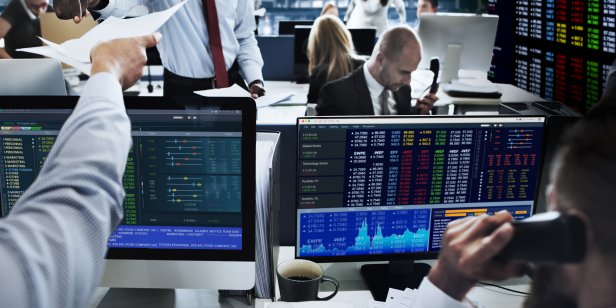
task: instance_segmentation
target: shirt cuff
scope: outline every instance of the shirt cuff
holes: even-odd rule
[[[92,10],[95,12],[99,14],[100,14],[101,18],[105,19],[112,15],[114,9],[116,5],[116,0],[108,0],[108,5],[102,9],[100,10]]]
[[[417,294],[413,302],[412,308],[427,307],[432,307],[437,308],[441,307],[452,308],[471,308],[475,307],[466,299],[462,301],[458,301],[445,293],[431,282],[426,276],[422,282],[418,289]]]
[[[81,100],[91,101],[94,100],[102,100],[124,106],[123,105],[123,94],[122,89],[118,80],[112,73],[102,72],[91,76],[81,91]]]
[[[256,80],[259,80],[264,81],[260,66],[258,65],[247,65],[241,69],[247,84],[249,84]]]

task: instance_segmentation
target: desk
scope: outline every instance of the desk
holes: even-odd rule
[[[358,268],[364,263],[324,263],[320,265],[325,269],[325,275],[332,276],[340,282],[340,291],[331,301],[352,303],[355,308],[367,308],[369,300],[373,300],[372,296],[361,279]],[[237,308],[252,307],[261,308],[270,300],[258,299],[254,301],[253,305],[248,305],[243,297],[227,297],[219,298],[216,290],[199,290],[177,289],[175,295],[175,307],[179,308],[188,307],[232,307]],[[525,297],[492,287],[474,287],[468,295],[469,299],[478,304],[478,307],[491,308],[517,308],[522,306]],[[528,291],[529,280],[524,278],[503,281],[499,284],[520,291]],[[293,258],[294,247],[286,246],[280,248],[278,263]],[[109,288],[98,287],[96,290],[90,307],[96,307]],[[326,289],[319,296],[325,296],[331,292]]]

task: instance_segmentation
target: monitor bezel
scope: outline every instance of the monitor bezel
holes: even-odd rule
[[[256,120],[256,104],[251,98],[205,97],[198,96],[182,97],[162,97],[124,96],[125,107],[130,114],[130,110],[190,110],[187,108],[193,108],[220,110],[242,110],[242,116],[242,187],[242,250],[220,250],[200,249],[196,250],[180,249],[144,249],[122,248],[109,248],[105,259],[138,260],[206,261],[255,261],[255,210],[256,204],[255,193],[256,189],[255,178]],[[19,111],[27,111],[40,109],[51,110],[55,109],[72,110],[80,98],[76,96],[3,96],[0,105],[0,111],[9,109]]]
[[[548,117],[541,115],[473,115],[466,116],[454,115],[450,116],[446,115],[435,115],[405,116],[398,115],[394,116],[323,116],[301,117],[297,117],[296,128],[297,136],[296,167],[298,171],[300,167],[300,144],[299,140],[300,136],[300,121],[304,120],[321,119],[373,119],[377,118],[398,119],[416,119],[420,118],[427,119],[466,118],[480,119],[495,118],[543,118],[543,133],[541,145],[541,153],[538,162],[538,172],[535,193],[531,210],[531,216],[536,213],[540,184],[544,167],[544,153],[547,141],[545,137],[548,126]],[[378,261],[417,260],[424,260],[437,259],[440,252],[420,252],[397,254],[362,255],[342,256],[325,256],[321,257],[303,256],[298,256],[298,245],[297,241],[299,230],[297,223],[297,214],[299,202],[299,182],[297,182],[295,187],[296,193],[295,214],[294,218],[296,222],[296,232],[295,236],[296,242],[294,246],[294,257],[309,260],[320,263],[355,262]]]

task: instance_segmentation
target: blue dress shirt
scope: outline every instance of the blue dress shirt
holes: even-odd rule
[[[123,216],[122,206],[125,193],[121,182],[132,140],[130,133],[130,123],[124,107],[121,88],[118,79],[107,73],[93,75],[84,88],[78,104],[62,128],[37,178],[16,203],[8,216],[0,221],[0,307],[87,307],[103,273],[108,238]]]
[[[164,36],[158,46],[163,66],[177,75],[194,78],[209,78],[214,76],[214,68],[210,51],[208,34],[204,19],[202,0],[187,0],[184,6],[169,19],[159,30]],[[256,26],[252,7],[247,0],[216,0],[216,4],[224,56],[227,71],[237,58],[241,74],[248,83],[258,79],[263,80],[261,69],[263,65],[263,60],[254,33]],[[102,18],[110,16],[122,17],[138,7],[145,7],[150,12],[161,11],[181,2],[180,0],[109,0],[109,4],[99,12]]]

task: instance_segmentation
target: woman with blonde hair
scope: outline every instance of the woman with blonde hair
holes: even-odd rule
[[[365,62],[365,58],[356,55],[350,33],[345,27],[340,19],[332,15],[326,14],[316,19],[309,36],[307,50],[309,62],[308,68],[310,84],[308,95],[308,103],[317,103],[319,93],[322,86],[328,82],[344,77]]]

